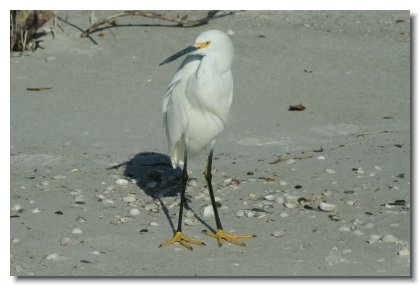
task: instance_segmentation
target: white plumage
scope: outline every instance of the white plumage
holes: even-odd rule
[[[213,144],[217,136],[224,128],[232,101],[233,91],[233,81],[231,69],[234,55],[233,44],[226,34],[217,30],[210,30],[199,34],[195,44],[188,50],[192,50],[182,63],[169,85],[162,104],[164,119],[164,124],[166,132],[172,165],[174,168],[183,166],[184,146],[188,145],[188,156],[190,157],[199,152],[209,144]],[[183,54],[179,52],[175,58]]]

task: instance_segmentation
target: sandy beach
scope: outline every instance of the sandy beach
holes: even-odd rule
[[[88,38],[80,38],[81,30],[89,26],[89,11],[60,12],[59,16],[68,22],[57,21],[62,29],[54,27],[54,38],[49,31],[52,21],[45,25],[40,49],[11,57],[11,148],[10,275],[15,276],[374,276],[411,276],[410,116],[410,11],[339,12],[327,11],[242,11],[213,19],[206,25],[191,28],[171,27],[172,23],[139,17],[120,18],[117,27],[100,29]],[[234,98],[228,125],[216,142],[213,177],[222,223],[227,232],[258,235],[253,239],[244,240],[246,248],[225,243],[220,249],[215,239],[201,234],[202,229],[215,229],[214,217],[203,212],[211,204],[203,174],[207,154],[203,152],[189,162],[188,211],[184,212],[184,233],[207,244],[190,251],[176,244],[159,249],[159,244],[173,236],[177,221],[181,172],[170,166],[162,119],[161,102],[168,84],[181,61],[158,67],[164,59],[191,44],[199,33],[209,29],[219,29],[229,34],[235,46],[234,79]],[[289,106],[299,104],[306,108],[302,111],[289,111]],[[98,19],[113,13],[97,11],[95,15]],[[36,92],[26,88],[52,88]]]

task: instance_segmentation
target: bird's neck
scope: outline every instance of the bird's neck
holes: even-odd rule
[[[206,70],[206,71],[210,70],[214,72],[215,73],[222,74],[230,70],[232,65],[232,60],[227,57],[222,55],[222,54],[217,53],[213,53],[203,57],[200,64],[199,71],[202,70],[202,71]]]

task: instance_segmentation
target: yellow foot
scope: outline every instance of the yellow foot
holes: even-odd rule
[[[171,244],[177,242],[184,246],[185,247],[189,250],[193,250],[193,248],[187,243],[199,245],[204,245],[206,244],[198,240],[194,240],[184,235],[182,231],[177,231],[173,238],[159,245],[159,247],[163,247]]]
[[[244,247],[246,246],[246,244],[240,241],[234,239],[239,238],[253,238],[257,236],[253,235],[241,235],[229,234],[225,233],[223,229],[218,229],[215,234],[212,232],[207,230],[203,230],[202,233],[217,239],[219,247],[223,246],[222,245],[222,240],[224,240],[233,244]]]

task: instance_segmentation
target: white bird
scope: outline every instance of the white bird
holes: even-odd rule
[[[236,235],[225,233],[220,222],[211,182],[211,170],[213,154],[213,148],[217,135],[224,129],[232,101],[233,93],[233,79],[231,69],[234,57],[234,47],[229,37],[220,30],[210,30],[200,34],[194,44],[175,54],[164,61],[160,65],[171,62],[182,56],[187,55],[169,85],[162,103],[162,108],[164,116],[164,124],[173,168],[179,167],[183,168],[180,210],[177,230],[173,238],[161,244],[161,247],[177,242],[192,251],[190,244],[205,245],[200,241],[191,239],[182,233],[182,216],[185,199],[185,189],[188,178],[187,169],[188,158],[196,154],[208,146],[210,150],[206,167],[204,174],[208,185],[217,227],[217,231],[202,231],[208,235],[217,238],[219,246],[222,246],[222,239],[240,246],[246,246],[243,242],[236,240],[236,238],[251,238],[255,235]]]

